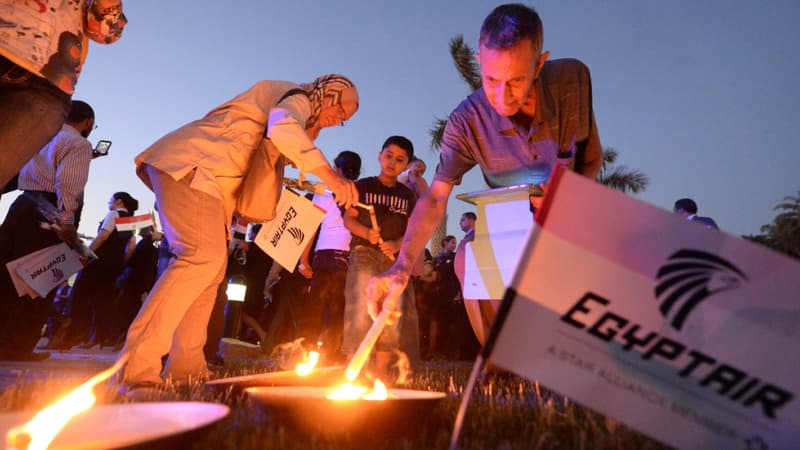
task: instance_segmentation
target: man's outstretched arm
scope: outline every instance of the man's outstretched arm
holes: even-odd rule
[[[438,180],[434,180],[427,192],[418,201],[410,217],[399,253],[397,261],[389,270],[371,279],[368,290],[369,299],[368,306],[369,313],[374,319],[380,311],[385,301],[389,301],[396,305],[397,301],[408,283],[411,272],[417,259],[422,253],[433,232],[444,216],[453,185]]]

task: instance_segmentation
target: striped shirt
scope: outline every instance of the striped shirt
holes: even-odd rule
[[[30,190],[57,193],[57,206],[62,213],[62,223],[74,224],[74,214],[79,205],[79,197],[87,183],[89,167],[92,154],[91,144],[75,128],[65,123],[62,128],[50,142],[35,155],[20,171],[18,185],[20,190]]]

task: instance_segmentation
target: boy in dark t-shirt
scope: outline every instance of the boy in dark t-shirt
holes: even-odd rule
[[[413,191],[397,181],[398,175],[404,171],[413,156],[413,145],[407,138],[400,136],[391,136],[385,142],[379,155],[381,173],[376,177],[361,178],[356,184],[359,194],[359,201],[374,208],[378,228],[373,228],[370,212],[362,208],[349,208],[343,214],[345,227],[352,233],[350,258],[346,281],[345,297],[346,301],[342,353],[349,356],[355,352],[372,324],[367,311],[367,285],[370,278],[388,269],[395,259],[406,230],[408,219],[417,199]],[[400,346],[400,328],[397,322],[386,327],[376,343],[375,371],[381,376],[387,376],[390,355]],[[414,304],[413,289],[406,289],[400,298],[398,307],[406,317],[416,317],[416,309]],[[408,324],[409,330],[417,327],[416,321],[412,324],[407,320],[402,320],[402,324]]]

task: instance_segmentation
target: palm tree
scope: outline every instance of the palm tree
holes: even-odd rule
[[[649,184],[650,180],[644,173],[634,169],[629,169],[625,166],[610,167],[618,159],[618,152],[612,148],[604,148],[602,169],[598,177],[599,182],[611,188],[625,193],[630,192],[635,194],[644,191]],[[450,53],[457,70],[462,79],[468,84],[473,92],[482,86],[479,66],[474,58],[475,52],[464,40],[462,35],[458,35],[450,40]],[[447,119],[436,118],[432,127],[428,132],[431,139],[431,147],[435,150],[440,150]]]
[[[800,258],[800,190],[797,196],[784,196],[784,201],[776,206],[773,210],[783,210],[773,219],[772,223],[762,226],[761,229],[762,234],[753,236],[743,236],[744,238],[767,246],[780,252],[796,258]]]
[[[644,173],[634,169],[628,169],[625,165],[621,165],[614,167],[609,167],[615,163],[618,157],[618,151],[610,147],[603,149],[603,162],[597,181],[611,188],[625,193],[630,192],[635,194],[644,191],[649,184],[650,180]]]
[[[462,35],[457,35],[451,39],[449,44],[451,56],[458,72],[461,77],[470,87],[473,92],[482,86],[479,67],[474,57],[475,52],[464,40]],[[431,147],[435,150],[440,150],[445,127],[448,119],[436,118],[433,127],[428,131],[431,138]]]

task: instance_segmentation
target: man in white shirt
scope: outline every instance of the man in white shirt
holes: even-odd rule
[[[75,215],[80,203],[79,199],[88,179],[89,166],[92,156],[92,147],[87,138],[94,127],[94,111],[86,102],[72,101],[67,121],[53,139],[36,154],[19,172],[19,188],[24,192],[12,204],[0,229],[0,287],[0,359],[7,360],[29,360],[47,358],[47,353],[32,353],[47,313],[47,302],[42,299],[19,298],[4,264],[8,262],[60,242],[74,243],[78,240],[75,225]],[[60,230],[43,229],[40,224],[44,219],[37,208],[40,203],[60,210]]]

